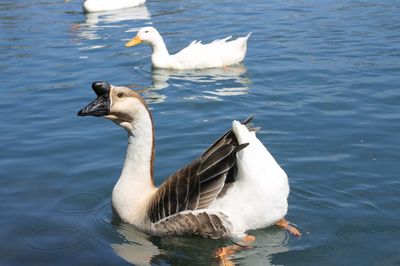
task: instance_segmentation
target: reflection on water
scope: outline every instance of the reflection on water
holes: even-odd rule
[[[50,214],[39,218],[29,226],[30,232],[25,237],[25,244],[32,249],[51,256],[58,256],[64,254],[70,255],[83,250],[94,243],[100,243],[105,246],[111,246],[112,251],[122,259],[134,265],[149,265],[153,264],[160,265],[166,264],[171,265],[186,265],[197,261],[205,265],[215,264],[217,260],[214,256],[215,249],[232,244],[229,240],[216,240],[190,236],[152,237],[121,221],[111,213],[110,202],[97,193],[78,193],[61,198],[56,202]],[[262,260],[264,265],[272,265],[272,258],[274,254],[282,254],[289,251],[291,236],[285,231],[273,227],[266,229],[249,232],[257,238],[252,246],[234,254],[230,258],[234,264],[256,265]],[[83,199],[90,199],[88,205],[83,207],[78,204]]]
[[[231,244],[231,242],[224,240],[213,240],[190,236],[180,237],[151,237],[137,230],[132,226],[122,223],[117,223],[116,228],[121,238],[125,240],[121,243],[112,243],[111,246],[114,252],[123,259],[135,265],[142,265],[161,264],[165,263],[174,265],[179,262],[182,265],[196,261],[200,261],[204,264],[213,264],[217,262],[214,253],[216,249]],[[273,265],[272,258],[274,254],[284,253],[289,251],[289,244],[291,236],[285,231],[273,227],[255,232],[256,241],[252,245],[236,253],[229,258],[233,264],[256,265],[263,260],[263,265]]]
[[[236,65],[222,68],[217,68],[198,70],[183,70],[161,69],[152,69],[152,78],[153,82],[149,89],[145,94],[146,99],[150,99],[150,103],[157,103],[165,101],[166,96],[161,94],[159,91],[168,87],[173,83],[178,86],[179,81],[186,81],[196,83],[192,86],[199,86],[199,83],[213,84],[211,91],[209,87],[201,92],[206,95],[196,96],[191,96],[184,98],[187,100],[191,100],[199,98],[203,98],[220,100],[220,97],[242,95],[247,94],[251,83],[250,78],[246,76],[247,70],[243,64]]]
[[[283,230],[272,227],[267,229],[257,231],[255,235],[256,239],[255,243],[253,244],[253,248],[237,253],[232,260],[234,262],[238,264],[249,265],[256,265],[263,261],[263,265],[273,265],[275,264],[271,261],[274,254],[284,253],[290,250],[289,242],[293,237]]]
[[[117,228],[118,233],[126,240],[122,243],[117,243],[111,244],[113,251],[119,256],[125,260],[135,265],[150,265],[152,258],[162,253],[153,243],[149,241],[149,236],[137,230],[133,227],[126,224],[120,224]]]
[[[86,20],[86,24],[89,26],[96,26],[101,23],[105,23],[106,24],[132,20],[150,20],[151,18],[150,13],[145,5],[135,7],[118,10],[107,11],[101,12],[89,13],[85,14]]]
[[[145,5],[141,5],[136,7],[100,12],[89,13],[85,14],[85,20],[83,23],[77,24],[73,26],[76,30],[77,28],[81,29],[80,36],[86,39],[90,40],[99,39],[98,31],[102,30],[103,28],[108,27],[106,28],[114,27],[119,28],[127,26],[119,22],[135,20],[151,20],[151,15],[149,11]],[[130,31],[137,31],[137,27],[133,29],[130,29]]]
[[[161,69],[153,69],[152,73],[153,83],[152,89],[161,89],[165,88],[169,86],[168,80],[180,80],[184,79],[192,82],[220,84],[221,81],[231,80],[237,84],[237,88],[243,89],[243,88],[247,90],[250,83],[250,79],[248,77],[244,76],[247,71],[244,64],[240,64],[221,68],[216,68],[197,70],[183,70]],[[245,92],[241,94],[245,94]]]

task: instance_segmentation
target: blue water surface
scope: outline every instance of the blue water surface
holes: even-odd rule
[[[0,265],[125,265],[132,264],[175,265],[204,265],[217,264],[212,252],[229,241],[188,237],[157,238],[144,235],[128,225],[114,221],[110,205],[111,191],[120,173],[126,149],[126,133],[105,119],[76,117],[76,112],[95,97],[89,85],[95,80],[106,80],[113,84],[142,89],[153,114],[156,132],[155,180],[158,185],[170,174],[195,158],[222,133],[229,128],[233,119],[242,119],[254,113],[256,125],[263,128],[257,135],[288,174],[291,188],[287,218],[301,229],[303,237],[296,238],[275,227],[250,232],[257,238],[253,248],[234,254],[233,263],[246,265],[400,265],[400,165],[400,2],[387,0],[293,1],[240,1],[150,0],[143,6],[120,11],[83,15],[80,1],[54,1],[0,0],[0,123]],[[140,28],[149,25],[158,27],[172,53],[196,40],[209,41],[228,36],[240,37],[252,32],[246,59],[242,65],[220,69],[181,72],[150,69],[150,48],[144,45],[126,49],[123,45]]]

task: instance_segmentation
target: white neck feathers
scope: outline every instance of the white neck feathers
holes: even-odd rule
[[[135,177],[141,181],[145,179],[147,183],[148,179],[152,180],[152,167],[154,152],[153,154],[154,136],[153,127],[150,115],[144,106],[144,111],[133,121],[127,129],[128,133],[128,147],[127,151],[124,165],[120,179],[121,178],[132,178],[133,174],[140,174],[140,178],[139,176]]]
[[[165,63],[169,61],[170,57],[168,50],[160,34],[151,42],[149,42],[150,47],[151,45],[152,50],[152,54],[151,58],[153,66],[158,67],[166,67]]]
[[[153,126],[150,114],[145,105],[143,103],[137,110],[134,121],[130,122],[122,122],[120,125],[128,131],[128,146],[125,161],[121,175],[117,183],[114,188],[112,198],[114,208],[123,220],[133,224],[138,224],[144,217],[149,199],[156,190],[153,183],[154,138]]]
[[[154,54],[158,55],[169,56],[169,53],[165,43],[161,35],[158,35],[157,38],[153,39],[155,40],[149,43],[153,50],[153,56]]]

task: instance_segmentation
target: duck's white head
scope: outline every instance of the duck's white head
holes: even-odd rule
[[[141,43],[146,43],[153,46],[157,44],[158,43],[163,42],[162,38],[158,31],[153,27],[145,27],[140,29],[135,37],[125,44],[125,47],[131,47]]]
[[[79,111],[77,116],[91,116],[104,117],[110,120],[129,131],[132,131],[136,121],[151,117],[150,113],[143,99],[140,95],[128,88],[110,85],[108,82],[101,81],[97,81],[92,83],[92,88],[96,94],[97,98]]]

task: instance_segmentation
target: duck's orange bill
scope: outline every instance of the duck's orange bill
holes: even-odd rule
[[[142,43],[142,40],[137,36],[135,37],[131,40],[125,44],[125,47],[131,47],[136,45]]]

